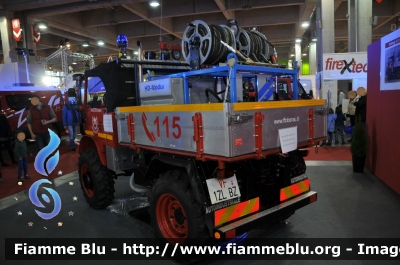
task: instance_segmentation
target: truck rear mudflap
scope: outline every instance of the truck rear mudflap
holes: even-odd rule
[[[266,224],[267,221],[279,215],[292,212],[316,201],[317,199],[317,192],[313,191],[309,191],[285,201],[273,207],[266,209],[231,222],[215,228],[214,231],[214,238],[222,240],[229,239],[262,225]]]

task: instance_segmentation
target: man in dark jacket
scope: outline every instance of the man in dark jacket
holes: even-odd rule
[[[47,105],[40,101],[40,97],[37,95],[33,95],[31,99],[32,106],[30,108],[28,112],[27,118],[28,128],[30,132],[32,140],[35,140],[39,151],[50,142],[50,136],[48,130],[52,128],[52,123],[57,121],[56,115],[51,107]]]
[[[5,149],[7,149],[9,155],[12,161],[12,163],[17,163],[16,159],[15,161],[14,153],[11,146],[11,134],[12,134],[10,126],[7,119],[6,115],[0,113],[0,161],[2,166],[8,166],[10,165],[6,163],[1,154],[2,152],[2,147],[3,145]]]
[[[76,104],[76,93],[74,88],[68,90],[68,103],[65,104],[63,108],[62,113],[63,125],[66,130],[68,130],[70,142],[70,148],[72,151],[76,151],[75,142],[77,128],[77,125],[81,122],[80,115],[78,108]]]
[[[365,129],[366,121],[366,108],[367,96],[367,92],[365,88],[363,87],[359,87],[357,90],[358,97],[354,103],[355,108],[356,106],[355,115],[356,120],[360,118],[361,116],[361,121]]]

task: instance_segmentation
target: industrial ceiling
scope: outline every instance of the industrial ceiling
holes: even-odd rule
[[[3,0],[3,8],[24,17],[30,23],[46,22],[49,28],[41,30],[41,42],[36,48],[37,55],[46,57],[56,51],[60,40],[68,38],[72,44],[71,49],[80,52],[95,55],[96,63],[107,60],[108,56],[117,54],[116,39],[118,34],[124,34],[128,36],[130,53],[137,49],[136,43],[140,39],[144,50],[157,50],[160,39],[170,44],[180,44],[183,33],[188,23],[194,20],[202,20],[209,24],[226,24],[227,19],[237,19],[239,27],[246,29],[257,27],[277,49],[278,59],[289,60],[294,49],[295,37],[302,37],[303,52],[307,53],[307,47],[312,37],[312,33],[315,28],[315,12],[316,0],[160,0],[161,5],[157,7],[151,7],[148,0],[22,0]],[[373,16],[378,16],[377,25],[372,25],[372,42],[391,32],[393,25],[399,26],[400,4],[398,0],[383,0],[380,4],[373,0],[362,0],[373,2]],[[341,0],[335,0],[335,52],[347,52],[348,30],[347,8],[348,2]],[[305,21],[311,21],[310,26],[306,29],[300,25]],[[96,43],[100,39],[106,42],[104,46],[99,47]],[[90,43],[90,47],[82,47],[83,40]]]

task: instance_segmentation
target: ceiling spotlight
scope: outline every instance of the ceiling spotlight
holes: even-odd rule
[[[303,23],[302,21],[302,26],[303,28],[307,28],[309,26],[309,22],[308,21],[304,21]]]
[[[134,51],[134,55],[138,55],[140,53],[138,51]]]
[[[312,41],[315,42],[317,41],[317,38],[312,38]]]
[[[72,64],[75,65],[78,63],[75,61],[73,61]]]
[[[305,56],[308,54],[304,53],[301,55]]]
[[[289,55],[292,57],[293,57],[296,55],[294,54]]]
[[[158,0],[149,0],[149,5],[153,7],[158,7],[160,4]]]
[[[40,29],[46,29],[47,27],[47,23],[45,22],[38,22],[37,24]]]
[[[59,45],[59,46],[57,47],[62,48],[65,46],[65,41],[64,40],[60,40]]]
[[[83,47],[88,47],[89,46],[89,42],[87,41],[83,41],[82,44]]]
[[[301,38],[296,38],[295,42],[298,43],[300,43],[302,41]]]
[[[97,43],[99,46],[103,46],[105,44],[103,40],[98,40]]]
[[[70,44],[69,39],[66,38],[64,41],[65,45],[67,48],[68,49],[70,49]]]

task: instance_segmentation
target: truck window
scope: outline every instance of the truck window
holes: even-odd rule
[[[278,82],[278,87],[277,91],[279,95],[279,97],[283,99],[284,100],[288,100],[290,99],[288,91],[288,84],[285,82]]]
[[[88,78],[88,87],[87,92],[88,106],[91,107],[97,107],[104,106],[103,98],[105,93],[105,89],[104,85],[102,81],[99,77],[92,77]]]
[[[5,96],[6,100],[8,106],[11,110],[18,111],[22,109],[26,109],[30,107],[31,105],[30,100],[32,96],[32,94],[16,94],[12,95],[7,95]]]

